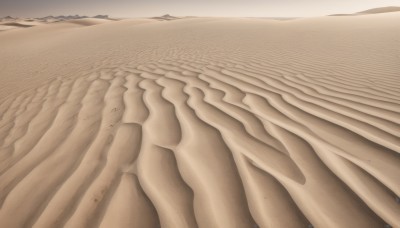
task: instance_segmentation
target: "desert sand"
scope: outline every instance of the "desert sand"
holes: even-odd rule
[[[357,16],[362,15],[375,14],[388,13],[392,12],[396,12],[400,11],[400,7],[393,6],[390,6],[386,7],[375,8],[367,10],[366,10],[351,14],[334,14],[330,16]]]
[[[61,227],[82,228],[157,227],[178,228],[182,227],[227,228],[353,227],[357,228],[400,227],[400,38],[400,12],[367,15],[276,20],[243,18],[206,18],[130,19],[115,21],[96,19],[82,19],[9,30],[0,32],[0,227],[12,228],[23,227],[47,228]]]
[[[8,16],[0,19],[0,32],[9,30],[13,29],[28,28],[35,26],[62,22],[66,22],[79,23],[83,22],[85,26],[92,25],[118,20],[114,18],[109,18],[108,15],[99,15],[92,17],[82,16],[77,15],[73,16],[50,16],[39,18],[16,18]]]

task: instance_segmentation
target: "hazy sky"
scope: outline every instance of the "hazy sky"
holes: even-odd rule
[[[250,17],[281,17],[314,16],[324,15],[338,13],[351,13],[377,7],[388,6],[400,6],[400,0],[0,0],[0,17],[8,15],[22,17],[35,17],[51,15],[69,15],[73,14],[88,15],[106,14],[117,17],[145,17],[167,14],[182,16],[227,16]]]

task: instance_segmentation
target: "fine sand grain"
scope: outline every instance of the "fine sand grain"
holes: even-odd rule
[[[400,227],[400,44],[400,13],[384,13],[362,16],[324,17],[282,21],[263,19],[215,18],[184,18],[176,20],[142,19],[114,21],[98,19],[82,19],[0,32],[0,227],[9,228],[29,227],[42,228],[66,227],[75,228],[166,227],[243,228],[352,227],[357,228]]]

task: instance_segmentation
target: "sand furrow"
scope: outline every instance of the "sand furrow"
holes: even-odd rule
[[[297,204],[313,225],[333,227],[338,226],[345,226],[350,218],[355,223],[351,226],[358,226],[373,227],[382,223],[379,217],[371,216],[371,212],[358,198],[348,194],[341,184],[331,176],[332,181],[336,182],[335,198],[330,201],[322,199],[331,197],[327,195],[324,197],[325,194],[331,194],[328,192],[322,194],[323,189],[318,189],[319,181],[315,176],[312,178],[305,173],[306,185],[314,185],[312,188],[319,193],[313,193],[312,189],[303,188],[298,188],[291,194],[294,198]],[[289,121],[280,118],[281,113],[274,113],[271,105],[268,112],[263,107],[264,113],[268,113],[269,119],[271,121],[283,128],[310,142],[312,146],[325,143],[321,140],[317,140],[313,137],[302,130],[302,126],[297,126]],[[343,199],[341,200],[342,204],[345,203],[354,208],[345,212],[347,214],[341,214],[341,208],[336,206],[338,195],[337,191],[340,191]],[[262,103],[259,101],[254,100],[250,97],[246,100],[252,108],[259,108]],[[311,172],[312,175],[323,175],[321,168],[317,168],[320,173]],[[327,214],[333,214],[339,217],[324,217],[322,213]],[[328,181],[327,177],[324,177],[320,180],[323,182]],[[318,204],[318,200],[322,200],[326,203],[324,204]],[[330,145],[323,145],[329,149]],[[298,144],[295,150],[299,149]],[[312,195],[307,196],[306,192]],[[253,106],[253,102],[258,105]],[[326,148],[323,153],[327,153]],[[353,214],[348,214],[351,210]],[[325,175],[329,174],[329,170]],[[298,198],[295,194],[299,194]],[[314,203],[310,203],[315,199]],[[332,182],[331,187],[334,186]],[[317,199],[319,196],[321,199]],[[326,211],[325,213],[321,211]]]
[[[187,103],[187,94],[183,92],[184,84],[173,83],[173,87],[169,86],[165,88],[165,96],[173,102],[176,108],[176,112],[182,128],[183,136],[182,140],[175,153],[179,169],[185,182],[193,189],[194,195],[194,211],[199,227],[221,227],[238,225],[242,227],[252,227],[253,222],[248,211],[242,206],[246,204],[243,196],[243,192],[234,162],[229,150],[223,141],[219,132],[214,128],[199,119],[192,109]],[[219,161],[214,163],[209,161]]]
[[[292,118],[289,118],[278,110],[275,106],[270,104],[263,98],[254,94],[248,96],[245,102],[249,104],[253,110],[257,111],[261,116],[268,117],[268,120],[302,137],[307,139],[307,141],[314,143],[323,144],[326,148],[339,155],[351,161],[364,169],[374,175],[375,174],[379,180],[394,191],[398,191],[396,179],[396,174],[391,173],[396,171],[395,164],[399,161],[397,161],[400,157],[390,151],[380,151],[380,147],[376,148],[369,144],[359,144],[361,147],[354,147],[350,150],[342,149],[346,143],[354,143],[354,141],[350,141],[346,142],[346,138],[338,138],[342,134],[331,135],[328,137],[333,137],[342,144],[332,144],[330,139],[325,139],[324,134],[329,134],[329,132],[318,131],[318,134],[301,124],[295,121],[297,118],[293,115],[288,115]],[[380,159],[372,158],[378,154],[384,155],[385,159],[385,167],[391,167],[392,171],[385,170],[389,172],[384,174],[376,173],[380,164]],[[370,147],[370,149],[375,150],[377,154],[365,154],[365,152],[372,152],[367,149],[361,149],[364,147]],[[326,127],[335,127],[335,125],[326,125]],[[365,159],[367,155],[369,159]],[[272,115],[267,115],[269,113]],[[377,172],[384,171],[381,170]]]
[[[143,124],[146,119],[148,118],[149,112],[143,100],[144,90],[139,87],[138,85],[142,79],[134,75],[129,75],[131,76],[127,76],[127,82],[124,86],[128,89],[124,94],[124,99],[125,109],[122,122],[125,123],[132,123]]]
[[[192,228],[198,227],[194,213],[193,204],[193,192],[182,179],[178,169],[178,166],[174,157],[174,152],[168,149],[167,149],[153,145],[144,138],[144,144],[142,147],[138,161],[138,172],[139,180],[144,190],[156,208],[160,221],[161,227],[183,227]],[[160,164],[155,167],[153,164]],[[163,189],[163,191],[159,191],[159,189]]]
[[[73,169],[76,164],[80,160],[82,152],[86,150],[85,146],[80,145],[89,145],[94,135],[98,130],[99,115],[97,109],[101,108],[102,96],[97,96],[99,91],[103,90],[104,84],[93,83],[88,92],[82,101],[82,107],[77,117],[78,120],[74,128],[69,135],[63,142],[52,154],[42,161],[23,178],[13,189],[7,196],[2,206],[7,213],[15,213],[23,202],[34,201],[30,203],[36,209],[25,207],[24,210],[18,210],[21,216],[19,220],[8,224],[9,227],[20,226],[31,226],[36,218],[44,208],[49,199],[54,193],[55,187],[64,182],[66,178]],[[0,220],[3,220],[11,214],[1,213]],[[84,136],[80,135],[82,131],[88,133]],[[69,142],[77,141],[72,146]],[[87,116],[90,116],[90,119],[83,119]],[[47,170],[54,170],[49,174]],[[33,190],[30,186],[36,186]],[[52,191],[47,191],[43,189],[54,190]]]
[[[18,184],[20,180],[39,164],[40,164],[42,160],[54,152],[54,150],[60,146],[65,140],[66,136],[70,135],[78,114],[81,107],[81,101],[86,92],[89,85],[82,83],[78,86],[74,87],[75,91],[71,93],[66,102],[60,107],[54,120],[50,124],[43,135],[30,151],[26,154],[15,164],[2,174],[2,181],[0,182],[1,204],[3,204],[5,197],[14,186]]]
[[[245,109],[236,106],[231,102],[227,102],[223,101],[227,95],[228,99],[233,97],[237,97],[237,95],[227,94],[222,90],[217,90],[213,88],[210,88],[208,83],[200,79],[198,80],[191,78],[189,80],[185,80],[185,77],[170,73],[168,76],[169,77],[179,81],[180,80],[185,81],[185,83],[194,83],[200,88],[204,91],[208,91],[212,92],[213,100],[218,100],[218,108],[222,111],[226,113],[236,119],[244,125],[245,131],[257,140],[261,141],[276,149],[278,151],[285,152],[283,146],[277,141],[273,139],[262,125],[261,121]],[[240,98],[236,100],[241,100]],[[238,96],[241,97],[241,95]]]
[[[245,85],[249,87],[248,91],[253,90],[260,91],[259,95],[264,96],[263,94],[283,94],[287,97],[292,98],[296,98],[295,103],[302,102],[298,97],[303,97],[302,94],[294,93],[295,97],[291,93],[285,92],[289,90],[279,90],[279,86],[275,88],[272,88],[270,83],[263,85],[259,83],[249,83]],[[367,136],[372,135],[373,139],[378,138],[384,140],[384,143],[389,143],[391,148],[398,148],[397,137],[386,133],[377,129],[373,129],[375,130],[365,131],[366,130],[361,131],[361,134],[367,132]],[[361,122],[358,120],[354,120],[350,118],[347,118],[352,125],[349,129],[355,129],[356,132],[360,133],[359,129],[356,124],[359,121],[358,127],[364,126],[368,128],[374,128],[374,126],[368,126],[367,121]],[[311,110],[311,113],[321,113],[321,111],[316,112],[312,109],[307,109],[307,105],[300,105],[302,109],[304,106],[304,110]],[[322,106],[326,107],[319,99],[315,103],[315,99],[312,100],[315,104],[319,104]],[[207,73],[214,76],[212,77],[217,77],[222,75],[213,72]],[[395,129],[398,127],[392,123],[393,130],[389,130],[389,132],[395,131],[394,132],[395,135],[396,133]],[[342,121],[336,115],[333,116],[335,122]],[[248,83],[240,79],[237,79],[240,85],[241,82]],[[324,112],[331,110],[337,110],[330,108],[328,110],[320,109]],[[265,92],[259,88],[266,88]],[[386,135],[388,137],[382,137],[382,135]],[[231,80],[232,78],[223,77]],[[332,114],[336,112],[330,111]],[[379,142],[382,140],[378,140],[375,142]],[[320,106],[313,106],[318,108]],[[291,99],[292,101],[295,99]],[[311,99],[306,99],[309,100]]]
[[[384,119],[374,117],[359,111],[336,104],[327,101],[314,96],[310,96],[302,92],[296,91],[297,90],[291,91],[288,89],[283,89],[279,86],[273,88],[269,86],[275,83],[269,82],[267,87],[262,84],[257,84],[258,87],[267,88],[272,91],[275,91],[282,94],[288,94],[288,96],[296,98],[296,100],[303,102],[305,101],[308,103],[315,104],[315,107],[320,107],[339,115],[345,115],[349,117],[358,118],[356,119],[346,118],[353,122],[356,121],[365,120],[361,123],[367,127],[373,127],[371,128],[379,127],[378,131],[381,129],[387,131],[381,133],[385,134],[389,133],[395,135],[393,136],[389,135],[389,139],[395,136],[399,136],[398,134],[399,130],[397,125],[391,122]],[[213,81],[222,82],[220,77],[212,77],[205,75],[207,81]],[[375,130],[368,133],[374,134]],[[374,124],[371,126],[367,126],[372,123]],[[340,110],[340,114],[336,112]]]
[[[101,121],[98,132],[90,146],[89,146],[80,163],[75,170],[63,184],[51,200],[39,219],[35,224],[35,227],[50,227],[59,226],[65,223],[68,218],[72,215],[73,211],[77,206],[83,194],[100,172],[101,168],[103,167],[104,159],[109,148],[109,144],[113,139],[113,134],[116,128],[112,126],[119,122],[122,114],[122,112],[111,112],[116,106],[121,108],[121,95],[124,91],[122,86],[123,80],[114,80],[108,88],[104,95],[99,97],[105,105],[98,107],[102,108]],[[65,210],[64,208],[69,208],[69,210]],[[99,94],[94,95],[98,96]]]
[[[110,204],[110,200],[117,189],[118,184],[120,181],[123,172],[132,172],[130,169],[132,163],[136,160],[141,146],[141,127],[136,124],[121,124],[117,131],[114,139],[107,155],[107,161],[101,172],[87,190],[83,194],[85,195],[74,212],[65,225],[67,227],[86,227],[96,225],[98,225],[103,222],[101,218],[106,212],[107,205]]]
[[[143,98],[147,108],[149,109],[149,116],[143,126],[145,133],[149,135],[151,142],[156,145],[168,148],[173,148],[180,142],[181,138],[181,134],[180,125],[176,116],[174,106],[168,101],[163,98],[162,92],[162,88],[153,81],[148,79],[147,79],[140,82],[139,86],[146,91]]]
[[[63,88],[59,89],[57,96],[58,97],[50,96],[48,90],[42,92],[47,94],[46,97],[50,97],[43,102],[40,102],[42,95],[39,95],[39,101],[34,102],[37,97],[35,96],[30,104],[38,103],[36,109],[36,111],[28,110],[26,112],[29,116],[23,119],[23,123],[25,124],[24,129],[24,134],[18,138],[14,139],[11,145],[4,149],[8,149],[11,155],[8,159],[3,159],[0,172],[1,173],[16,162],[28,152],[29,152],[48,128],[52,122],[55,117],[60,105],[64,103],[69,94],[71,90],[71,86],[70,83],[64,83]],[[4,143],[3,147],[7,145]]]
[[[312,132],[325,142],[331,142],[334,138],[334,143],[331,144],[358,160],[364,165],[369,168],[382,171],[377,167],[385,166],[390,170],[386,170],[386,173],[376,174],[382,177],[382,181],[386,180],[388,186],[392,186],[392,188],[396,188],[396,164],[398,161],[399,157],[396,152],[381,146],[358,135],[353,133],[347,129],[334,124],[323,119],[317,118],[305,112],[286,103],[278,97],[274,99],[268,99],[272,106],[280,111],[291,119],[299,123],[301,121],[303,126]],[[311,128],[317,125],[321,127],[317,128]],[[374,172],[371,169],[370,172]]]
[[[397,111],[395,106],[389,108],[393,110],[387,110],[382,107],[376,107],[371,104],[365,104],[361,103],[348,99],[337,98],[321,94],[321,93],[318,89],[317,91],[323,99],[329,101],[350,107],[356,108],[365,113],[370,114],[377,116],[383,117],[397,124],[400,124],[399,120],[400,116]],[[246,77],[241,74],[234,74],[233,72],[225,70],[220,73],[230,76],[238,79],[250,84],[259,86],[265,88],[264,84],[268,84],[262,80],[264,78],[256,75],[247,74],[246,76],[252,76],[250,77]],[[272,91],[277,89],[279,88],[273,88]],[[268,89],[272,87],[267,86]]]
[[[241,154],[239,153],[233,153],[242,180],[244,185],[247,198],[251,213],[257,223],[261,227],[306,227],[310,224],[299,209],[288,192],[287,191],[278,180],[268,173],[254,166],[251,161]]]
[[[141,227],[156,228],[160,227],[158,216],[154,207],[142,189],[137,177],[131,173],[123,173],[117,189],[108,207],[100,226],[105,228],[112,227],[118,227],[125,228],[134,227]]]

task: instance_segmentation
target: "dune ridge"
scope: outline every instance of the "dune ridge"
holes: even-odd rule
[[[77,29],[60,25],[0,34],[0,45],[5,45],[1,60],[27,66],[23,69],[10,68],[0,62],[2,90],[0,100],[0,227],[223,227],[362,227],[399,227],[400,163],[400,92],[397,39],[399,23],[393,23],[392,17],[336,18],[332,17],[287,21],[248,19],[200,18],[166,21],[119,21]],[[74,67],[60,66],[65,60],[76,56]],[[42,37],[61,32],[64,36],[49,36],[49,44],[41,44]],[[37,50],[37,45],[50,45],[56,47],[45,52]],[[24,34],[31,34],[29,41],[14,39]],[[17,60],[19,54],[30,59]],[[30,75],[32,69],[38,70],[38,74]],[[365,28],[372,20],[376,24]],[[332,33],[337,35],[333,42]]]
[[[388,7],[384,7],[374,8],[366,10],[351,14],[334,14],[329,16],[357,16],[361,15],[378,14],[389,13],[394,12],[398,12],[400,11],[400,7],[396,6],[386,6]]]
[[[400,7],[396,6],[387,6],[389,7],[384,7],[371,9],[359,12],[357,13],[360,14],[373,14],[382,13],[395,12],[400,11]]]

